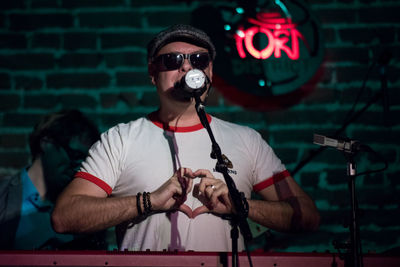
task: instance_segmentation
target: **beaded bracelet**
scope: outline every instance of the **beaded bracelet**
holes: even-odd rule
[[[146,201],[147,196],[147,192],[143,192],[143,200],[144,214],[147,215],[147,208],[148,210],[147,203],[147,199]]]
[[[136,199],[137,211],[139,216],[143,214],[141,206],[140,198],[141,194],[140,191],[138,194],[137,192]]]
[[[148,214],[152,212],[152,206],[150,198],[150,193],[147,193],[146,196],[147,202],[147,206],[146,206],[147,208],[146,213]]]
[[[152,207],[150,199],[150,193],[146,192],[143,192],[143,198],[144,214],[146,215],[150,214],[152,211]]]

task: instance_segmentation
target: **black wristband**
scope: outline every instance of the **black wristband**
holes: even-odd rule
[[[137,192],[136,199],[137,211],[139,216],[143,214],[141,206],[140,198],[141,194],[140,191],[138,194]]]

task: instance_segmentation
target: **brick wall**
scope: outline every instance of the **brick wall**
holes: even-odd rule
[[[0,176],[11,174],[29,163],[27,137],[33,126],[43,114],[63,108],[78,108],[91,117],[102,131],[119,122],[126,122],[154,110],[158,103],[154,88],[150,85],[147,73],[145,46],[154,33],[171,24],[190,22],[194,12],[206,4],[216,7],[234,4],[230,1],[189,1],[79,0],[14,0],[0,2]],[[321,67],[322,73],[313,93],[294,106],[273,112],[258,112],[247,110],[227,101],[216,89],[207,108],[209,112],[231,121],[254,127],[262,133],[291,171],[318,148],[312,144],[312,133],[331,135],[340,128],[357,97],[364,78],[374,58],[386,49],[394,53],[387,69],[390,109],[387,118],[391,126],[385,126],[381,101],[376,102],[347,127],[342,135],[359,140],[384,156],[389,161],[389,168],[384,172],[357,177],[357,191],[361,210],[360,225],[364,251],[385,251],[399,246],[400,218],[399,212],[400,166],[399,125],[400,107],[398,50],[400,42],[400,3],[395,0],[309,0],[310,7],[320,20],[325,42],[325,59]],[[332,240],[345,241],[349,238],[348,229],[343,226],[349,214],[349,197],[346,174],[346,159],[337,150],[324,150],[299,170],[294,172],[294,177],[316,201],[322,216],[322,225],[317,233],[291,235],[268,232],[258,237],[251,247],[287,251],[334,251]],[[362,108],[380,89],[379,71],[375,68],[371,72],[357,108]],[[362,154],[357,159],[359,172],[382,166],[372,155]]]

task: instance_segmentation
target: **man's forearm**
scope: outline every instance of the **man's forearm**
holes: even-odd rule
[[[272,201],[256,200],[248,200],[249,206],[249,213],[248,217],[255,222],[264,226],[268,228],[273,229],[279,231],[290,231],[291,218],[293,213],[293,210],[289,204],[285,202]]]
[[[255,222],[273,230],[285,232],[298,231],[312,231],[317,229],[319,224],[319,215],[313,203],[308,203],[308,199],[294,198],[287,201],[276,201],[254,200],[248,200],[249,206],[249,218]]]
[[[75,195],[68,198],[67,200],[63,199],[61,203],[57,203],[52,215],[52,220],[54,231],[62,233],[82,233],[99,231],[133,219],[139,215],[136,206],[136,196],[116,198],[101,198],[82,195]]]

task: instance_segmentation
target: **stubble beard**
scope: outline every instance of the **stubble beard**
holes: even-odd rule
[[[191,94],[187,92],[182,89],[174,87],[172,87],[170,91],[170,95],[172,99],[178,102],[185,103],[190,103],[192,100],[192,96]]]

